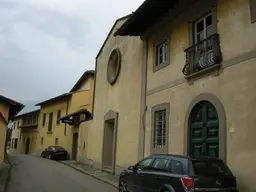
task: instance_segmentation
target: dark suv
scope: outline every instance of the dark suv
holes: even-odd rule
[[[124,170],[120,175],[119,182],[119,191],[122,192],[191,192],[238,192],[237,187],[236,178],[224,162],[218,158],[204,157],[197,157],[173,155],[151,155],[133,166],[128,167],[128,170]]]

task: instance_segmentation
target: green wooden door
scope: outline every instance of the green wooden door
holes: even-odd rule
[[[209,102],[204,101],[199,103],[193,108],[193,109],[190,115],[189,130],[189,151],[190,155],[197,156],[204,156],[219,157],[219,124],[218,115],[216,110],[214,106]]]

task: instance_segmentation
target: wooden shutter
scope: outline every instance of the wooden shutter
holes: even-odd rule
[[[57,114],[57,124],[60,124],[60,121],[58,119],[61,118],[61,110],[58,110]]]
[[[43,126],[45,126],[46,116],[45,112],[43,115]]]
[[[53,113],[52,111],[49,115],[49,121],[48,128],[48,132],[51,132],[52,130],[52,125],[53,117]]]
[[[250,0],[250,7],[251,17],[251,21],[252,23],[256,22],[256,0]]]

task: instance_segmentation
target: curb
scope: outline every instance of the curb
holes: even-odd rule
[[[118,184],[115,183],[107,180],[105,179],[103,179],[92,174],[88,172],[81,169],[82,168],[77,168],[77,167],[70,164],[65,163],[61,162],[61,163],[74,169],[82,173],[92,177],[96,179],[112,186],[116,188],[118,188]]]

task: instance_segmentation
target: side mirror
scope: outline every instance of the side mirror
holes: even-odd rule
[[[130,166],[129,165],[128,170],[135,171],[136,171],[136,167],[134,166]]]

